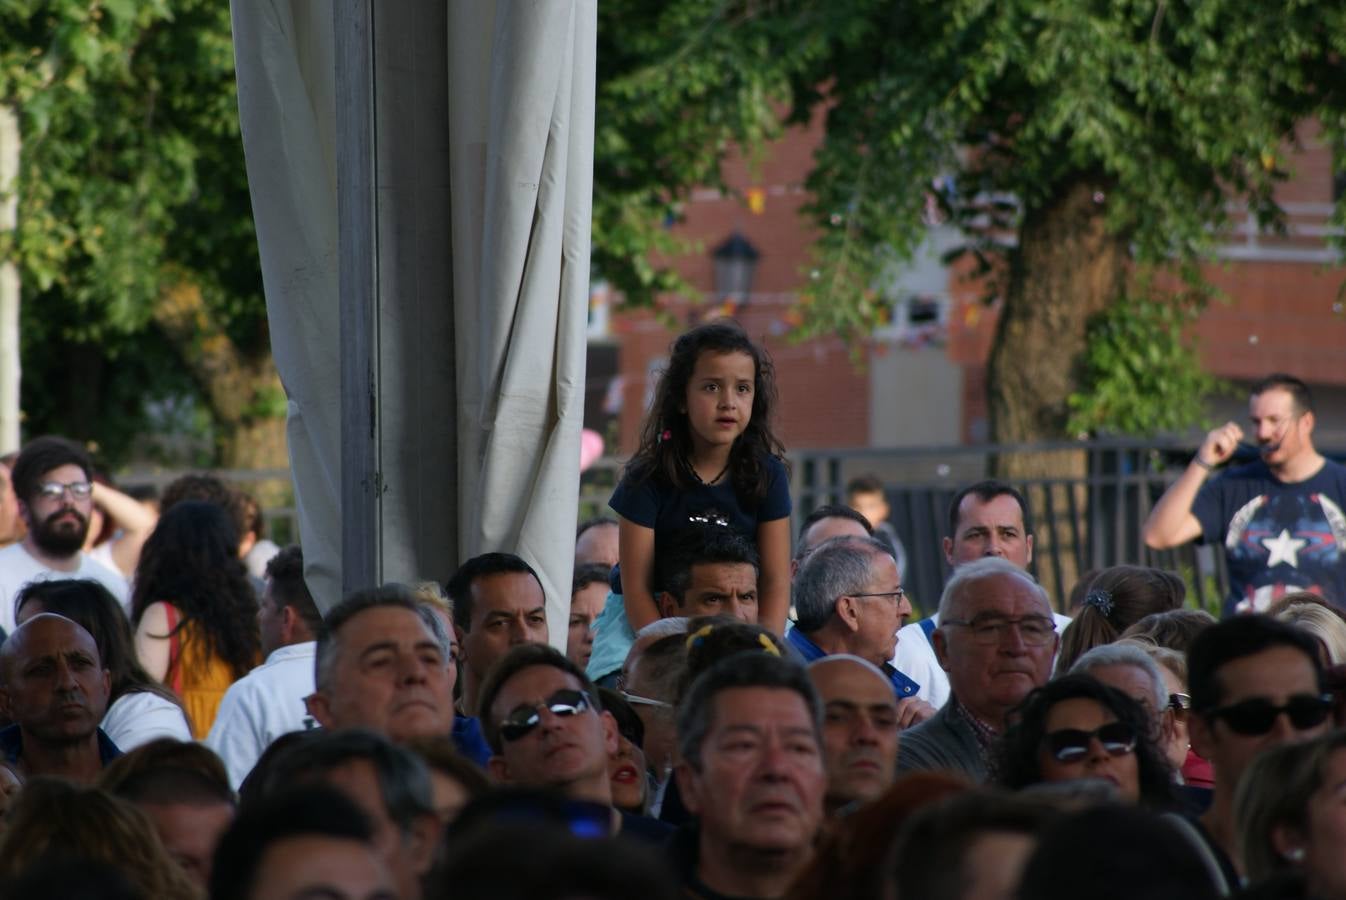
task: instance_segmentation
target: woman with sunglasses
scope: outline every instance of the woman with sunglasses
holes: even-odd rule
[[[1125,694],[1086,675],[1068,675],[1056,679],[1030,693],[1011,716],[1011,724],[1003,738],[998,779],[1003,786],[1016,789],[1036,784],[1098,778],[1112,784],[1123,802],[1167,810],[1174,805],[1171,769],[1151,734],[1150,719],[1143,707]]]

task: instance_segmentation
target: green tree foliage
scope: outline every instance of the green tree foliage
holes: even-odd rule
[[[807,182],[814,199],[809,210],[822,231],[804,298],[804,333],[864,337],[879,310],[871,290],[885,266],[910,254],[924,234],[922,215],[933,202],[966,232],[986,271],[1004,273],[997,290],[1009,306],[1031,303],[1063,282],[1061,270],[1092,260],[1027,256],[1035,228],[1051,234],[1054,217],[1082,214],[1072,192],[1094,197],[1097,218],[1126,261],[1170,268],[1199,294],[1203,288],[1199,265],[1229,222],[1228,201],[1244,201],[1261,227],[1279,228],[1283,217],[1272,192],[1287,177],[1282,150],[1312,118],[1322,124],[1325,141],[1341,146],[1346,130],[1346,5],[1308,0],[1201,0],[722,0],[673,0],[657,4],[605,2],[603,48],[616,44],[599,97],[600,136],[618,148],[631,186],[594,207],[611,224],[624,224],[613,210],[639,210],[644,224],[678,214],[677,198],[689,183],[716,183],[717,165],[731,140],[752,142],[775,133],[761,121],[781,103],[797,122],[825,109],[827,133]],[[1083,341],[1087,321],[1129,288],[1103,273],[1097,280],[1107,297],[1080,298],[1079,316],[1060,327]],[[1069,391],[1042,400],[1052,408],[1027,419],[1066,430]],[[1078,413],[1087,412],[1092,394],[1077,353],[1069,370]],[[612,279],[632,296],[663,285],[656,270]],[[622,249],[634,256],[659,244],[648,227]],[[638,263],[599,256],[599,270],[618,273]],[[1170,324],[1141,314],[1131,326]],[[1174,383],[1163,382],[1160,397],[1172,397]]]
[[[201,374],[190,369],[190,348],[171,345],[154,325],[157,306],[169,287],[188,282],[201,294],[203,324],[209,319],[244,355],[266,355],[265,313],[238,125],[228,4],[203,0],[9,0],[0,6],[0,101],[18,109],[22,139],[18,234],[3,250],[18,260],[22,282],[23,403],[28,434],[51,430],[94,441],[114,460],[146,426],[146,400],[204,395]]]

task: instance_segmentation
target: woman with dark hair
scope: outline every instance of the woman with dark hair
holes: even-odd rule
[[[1037,784],[1086,779],[1101,779],[1113,783],[1122,801],[1161,810],[1169,809],[1174,801],[1171,770],[1163,753],[1154,742],[1149,713],[1131,697],[1086,675],[1068,675],[1056,679],[1030,693],[1011,715],[1011,724],[1003,738],[998,772],[1001,786],[1017,789]]]
[[[1186,588],[1181,579],[1174,573],[1159,569],[1139,566],[1121,565],[1102,569],[1090,580],[1082,602],[1072,621],[1062,633],[1056,668],[1057,673],[1067,673],[1078,658],[1092,648],[1118,640],[1124,631],[1147,615],[1179,609],[1184,604]]]
[[[173,506],[162,517],[143,548],[132,595],[132,620],[136,628],[136,653],[147,671],[170,687],[182,700],[197,740],[208,734],[226,688],[258,664],[260,653],[257,600],[237,552],[239,535],[228,512],[213,503],[186,501]]]
[[[191,740],[191,732],[182,707],[177,698],[148,674],[136,659],[130,625],[117,599],[99,582],[89,579],[34,582],[24,586],[16,600],[16,621],[20,624],[41,613],[53,613],[71,619],[89,632],[98,648],[103,667],[110,672],[110,691],[107,709],[101,724],[102,729],[119,749],[127,751],[157,738]]]

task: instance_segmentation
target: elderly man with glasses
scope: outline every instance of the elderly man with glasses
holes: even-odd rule
[[[24,446],[12,469],[12,480],[21,515],[28,529],[24,540],[0,550],[0,626],[7,635],[15,629],[14,599],[25,584],[40,580],[80,578],[100,581],[124,606],[129,595],[127,582],[121,575],[82,553],[93,509],[92,461],[82,447],[64,438],[49,436],[36,438]]]
[[[950,699],[933,718],[903,735],[898,758],[898,770],[946,770],[964,774],[979,782],[988,780],[997,741],[1007,726],[1006,716],[1032,690],[1048,681],[1059,641],[1046,593],[1031,575],[1004,558],[990,557],[958,567],[944,589],[939,608],[939,624],[931,637],[937,658],[950,680]]]
[[[896,563],[885,545],[871,537],[842,536],[825,541],[806,558],[794,581],[792,601],[796,612],[795,626],[785,638],[806,663],[839,653],[856,656],[880,668],[891,683],[898,703],[899,726],[905,728],[932,717],[935,709],[915,696],[921,687],[889,664],[897,642],[897,632],[913,611],[900,582]]]
[[[613,716],[603,710],[593,684],[578,667],[563,654],[547,645],[526,643],[510,650],[487,676],[479,695],[485,734],[493,753],[488,765],[493,776],[504,785],[555,790],[576,804],[577,811],[606,809],[612,833],[660,843],[672,833],[669,825],[613,808],[608,767],[608,757],[618,751],[618,730]]]

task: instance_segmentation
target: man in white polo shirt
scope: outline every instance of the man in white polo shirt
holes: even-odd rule
[[[964,488],[954,496],[949,512],[949,535],[942,540],[947,563],[953,568],[987,557],[1002,558],[1026,571],[1033,557],[1033,535],[1025,498],[1009,484],[987,479]],[[938,613],[901,629],[892,665],[921,685],[917,697],[937,708],[943,707],[950,694],[948,677],[936,659],[931,636],[938,623]],[[1053,612],[1058,634],[1070,621],[1069,617]]]
[[[303,578],[303,556],[299,546],[289,546],[282,550],[267,563],[265,587],[258,611],[265,662],[231,686],[226,693],[205,744],[224,760],[232,784],[236,789],[271,742],[285,733],[317,727],[305,706],[305,698],[314,692],[316,641],[325,624]]]
[[[129,593],[127,579],[82,553],[93,505],[91,476],[93,468],[89,455],[78,444],[58,436],[45,436],[34,439],[23,448],[12,469],[12,482],[27,533],[23,540],[0,550],[0,628],[7,634],[15,630],[15,600],[22,586],[40,580],[83,578],[98,580],[125,606]]]

